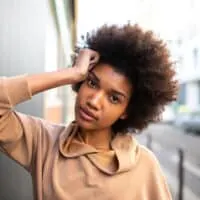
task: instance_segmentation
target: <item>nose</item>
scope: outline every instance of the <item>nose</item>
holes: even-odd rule
[[[91,95],[87,102],[87,105],[91,108],[95,110],[99,110],[101,108],[103,97],[103,92],[99,91],[100,92],[97,92]]]

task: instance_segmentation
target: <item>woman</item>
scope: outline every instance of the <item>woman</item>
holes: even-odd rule
[[[176,99],[177,83],[174,79],[175,72],[171,63],[169,54],[163,41],[155,37],[152,32],[145,32],[139,26],[125,25],[121,27],[104,25],[89,36],[86,41],[88,48],[80,51],[73,67],[58,71],[34,75],[20,76],[0,79],[0,142],[1,150],[28,170],[33,177],[35,199],[42,200],[81,200],[85,199],[142,200],[167,200],[171,198],[166,182],[157,160],[151,152],[137,142],[133,133],[144,129],[149,123],[158,121],[165,105]],[[69,126],[54,124],[47,121],[20,113],[13,110],[15,105],[27,100],[37,93],[66,84],[72,85],[77,94],[75,109],[75,119]]]

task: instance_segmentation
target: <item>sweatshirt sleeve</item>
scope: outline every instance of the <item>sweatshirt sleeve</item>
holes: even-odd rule
[[[165,177],[164,173],[158,160],[154,154],[153,152],[148,153],[151,154],[149,158],[149,170],[150,170],[147,183],[148,192],[150,197],[150,199],[159,200],[172,200],[172,198],[167,181]]]
[[[157,162],[157,167],[153,171],[151,179],[152,180],[148,183],[154,183],[153,187],[151,187],[152,185],[150,186],[151,190],[152,188],[151,193],[154,198],[154,200],[172,200],[172,198],[167,181],[161,168],[158,162],[159,161],[155,161]]]
[[[32,96],[28,86],[28,83],[26,79],[26,75],[21,76],[11,77],[6,77],[0,78],[0,151],[1,151],[17,162],[29,171],[31,170],[31,165],[33,161],[34,153],[36,151],[37,139],[38,135],[41,131],[41,123],[36,118],[20,113],[16,112],[13,108],[18,104],[27,100],[31,99]]]
[[[156,200],[172,200],[172,197],[164,174],[160,164],[157,158],[152,151],[143,146],[141,146],[140,157],[141,163],[140,167],[142,172],[141,176],[144,180],[141,193],[142,197],[137,199]]]

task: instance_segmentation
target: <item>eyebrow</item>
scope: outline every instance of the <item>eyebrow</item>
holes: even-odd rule
[[[90,71],[89,74],[90,75],[94,76],[92,77],[96,79],[96,81],[100,82],[100,80],[94,72]]]
[[[127,98],[127,95],[120,91],[114,89],[110,90],[114,93],[117,93],[115,94],[125,97],[123,98]],[[91,71],[90,70],[89,75],[93,75],[91,76],[98,82],[100,82],[100,79],[98,77],[94,72]]]

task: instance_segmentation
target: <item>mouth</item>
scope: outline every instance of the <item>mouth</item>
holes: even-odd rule
[[[97,120],[97,117],[92,113],[86,109],[85,108],[79,107],[79,115],[83,120],[88,121],[92,121]]]

